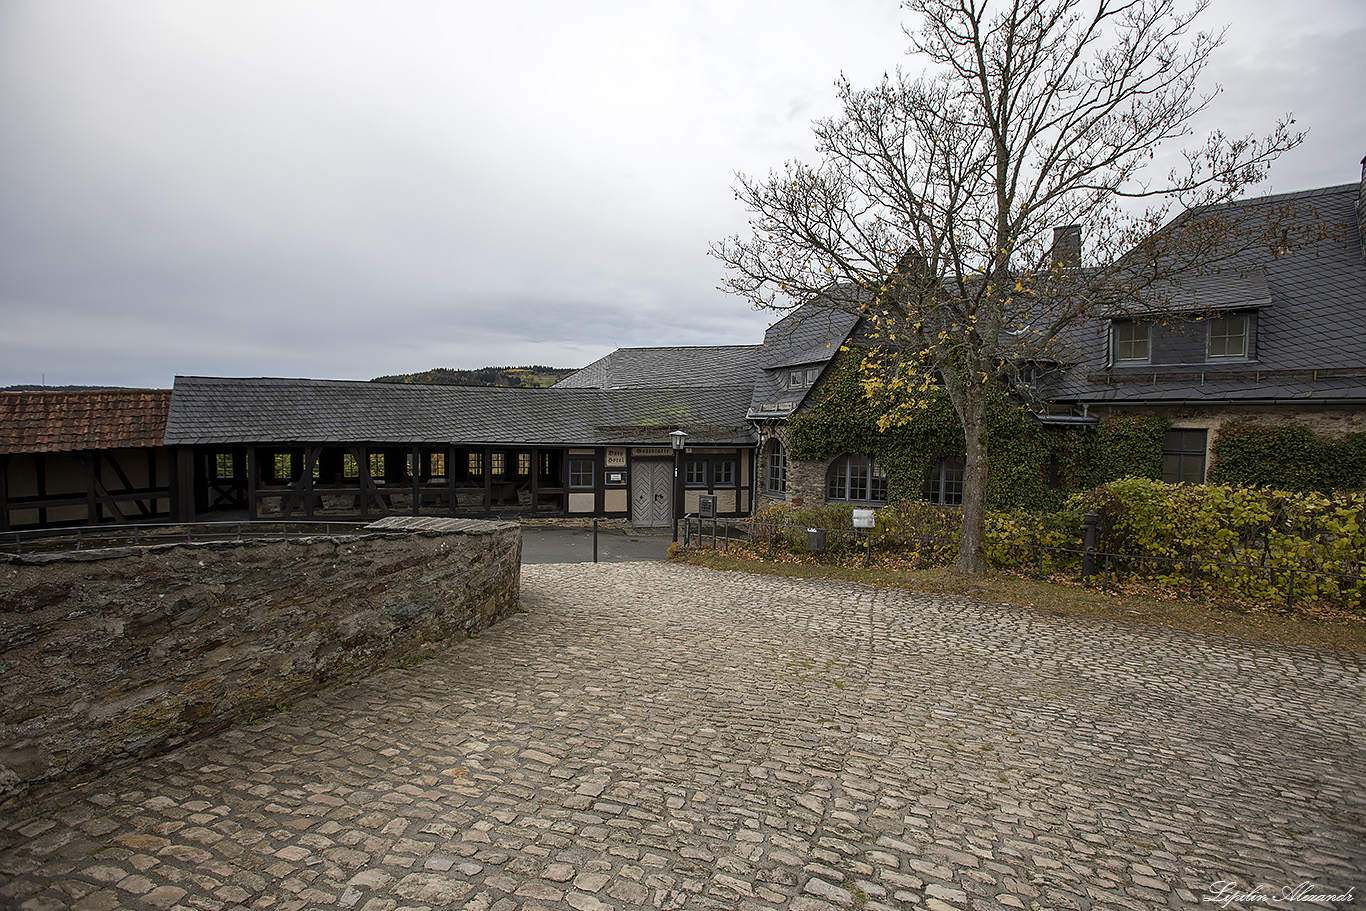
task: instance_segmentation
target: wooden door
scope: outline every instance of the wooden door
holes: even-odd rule
[[[672,499],[673,469],[671,464],[666,462],[634,462],[632,466],[631,482],[632,500],[632,524],[642,527],[668,527],[672,521]]]

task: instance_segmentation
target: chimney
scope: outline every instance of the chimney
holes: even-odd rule
[[[1362,160],[1362,179],[1359,187],[1355,210],[1363,258],[1366,259],[1366,156]]]
[[[1050,257],[1052,266],[1064,268],[1076,268],[1081,266],[1081,227],[1077,225],[1053,228],[1053,241]]]

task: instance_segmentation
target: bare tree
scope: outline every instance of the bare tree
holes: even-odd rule
[[[1057,349],[1068,327],[1107,308],[1122,308],[1178,277],[1230,256],[1250,235],[1211,210],[1262,179],[1271,160],[1300,141],[1288,116],[1266,138],[1210,136],[1160,180],[1149,175],[1159,145],[1190,136],[1192,120],[1214,97],[1197,90],[1197,78],[1223,36],[1193,31],[1192,24],[1207,2],[1184,14],[1169,0],[910,0],[903,5],[922,22],[911,38],[911,52],[928,70],[914,79],[899,72],[869,90],[837,82],[843,114],[815,123],[819,164],[792,162],[762,180],[739,176],[736,193],[751,212],[752,235],[718,242],[711,252],[729,268],[725,286],[759,306],[785,310],[813,300],[863,314],[879,349],[866,363],[869,386],[900,394],[901,407],[889,412],[883,423],[909,419],[931,385],[943,387],[959,416],[967,440],[959,571],[982,571],[987,469],[986,404],[993,388],[1021,386],[1030,365],[1063,358]],[[1087,254],[1071,242],[1064,256],[1054,250],[1052,229],[1067,226],[1085,233]],[[1195,212],[1157,232],[1172,212]]]

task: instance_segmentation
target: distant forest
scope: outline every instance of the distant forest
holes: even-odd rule
[[[446,368],[436,368],[418,373],[377,377],[372,382],[404,384],[424,384],[534,388],[550,386],[577,370],[565,369],[536,365],[520,367],[487,367],[470,370]]]

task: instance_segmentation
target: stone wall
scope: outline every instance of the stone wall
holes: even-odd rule
[[[519,597],[521,533],[514,523],[430,518],[391,518],[375,523],[354,536],[305,538],[281,541],[167,545],[46,555],[5,556],[0,564],[0,799],[31,785],[162,751],[314,692],[324,685],[350,680],[405,662],[494,623],[515,609]]]

